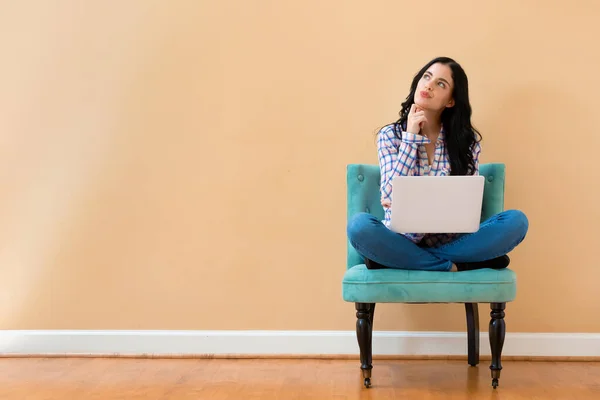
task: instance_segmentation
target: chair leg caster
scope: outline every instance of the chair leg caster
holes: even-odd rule
[[[364,384],[365,388],[367,388],[371,387],[371,371],[373,371],[369,368],[370,369],[362,369],[362,372],[364,380]]]
[[[494,370],[491,370],[492,384],[493,389],[495,389],[498,387],[499,383],[500,374],[500,370],[496,369],[497,370],[492,369]]]

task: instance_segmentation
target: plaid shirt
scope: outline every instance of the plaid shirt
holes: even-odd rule
[[[444,137],[443,128],[437,140],[432,165],[429,165],[425,144],[430,143],[429,139],[425,136],[410,133],[402,132],[402,139],[398,139],[395,134],[393,125],[388,125],[379,131],[377,145],[381,178],[380,187],[381,201],[391,201],[392,187],[391,183],[394,176],[413,176],[434,175],[445,176],[450,175],[450,164]],[[451,241],[459,235],[455,234],[428,234],[404,233],[402,234],[415,243],[421,243],[428,247],[438,247]],[[476,143],[473,153],[476,169],[475,174],[479,174],[479,157],[481,150],[480,144]],[[391,208],[385,208],[384,225],[389,228],[391,216]]]

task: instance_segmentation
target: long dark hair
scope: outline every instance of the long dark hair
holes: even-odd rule
[[[451,170],[451,175],[472,175],[475,170],[473,155],[473,146],[481,140],[481,135],[471,124],[472,111],[469,99],[468,80],[465,71],[455,60],[447,57],[438,57],[426,64],[414,77],[410,88],[410,92],[406,99],[401,105],[400,118],[392,124],[397,137],[401,139],[401,132],[406,126],[408,114],[413,103],[418,82],[430,66],[437,63],[449,66],[452,72],[452,77],[454,81],[453,98],[455,103],[453,107],[447,108],[441,113],[441,121],[444,131],[445,139]]]

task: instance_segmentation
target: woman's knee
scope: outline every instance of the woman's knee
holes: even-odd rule
[[[376,225],[378,221],[372,214],[362,212],[354,215],[349,219],[347,226],[347,234],[349,239],[354,242],[362,242],[362,239],[371,235],[373,229]]]
[[[529,226],[529,222],[527,217],[523,211],[519,210],[506,210],[505,213],[505,218],[510,221],[510,223],[514,230],[515,235],[524,238],[528,231]]]

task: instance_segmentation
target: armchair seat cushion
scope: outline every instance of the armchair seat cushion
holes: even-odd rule
[[[516,295],[516,273],[508,268],[503,270],[483,269],[460,272],[447,272],[389,269],[368,270],[364,264],[360,264],[346,270],[342,284],[343,299],[348,302],[369,303],[498,303],[513,301]]]

